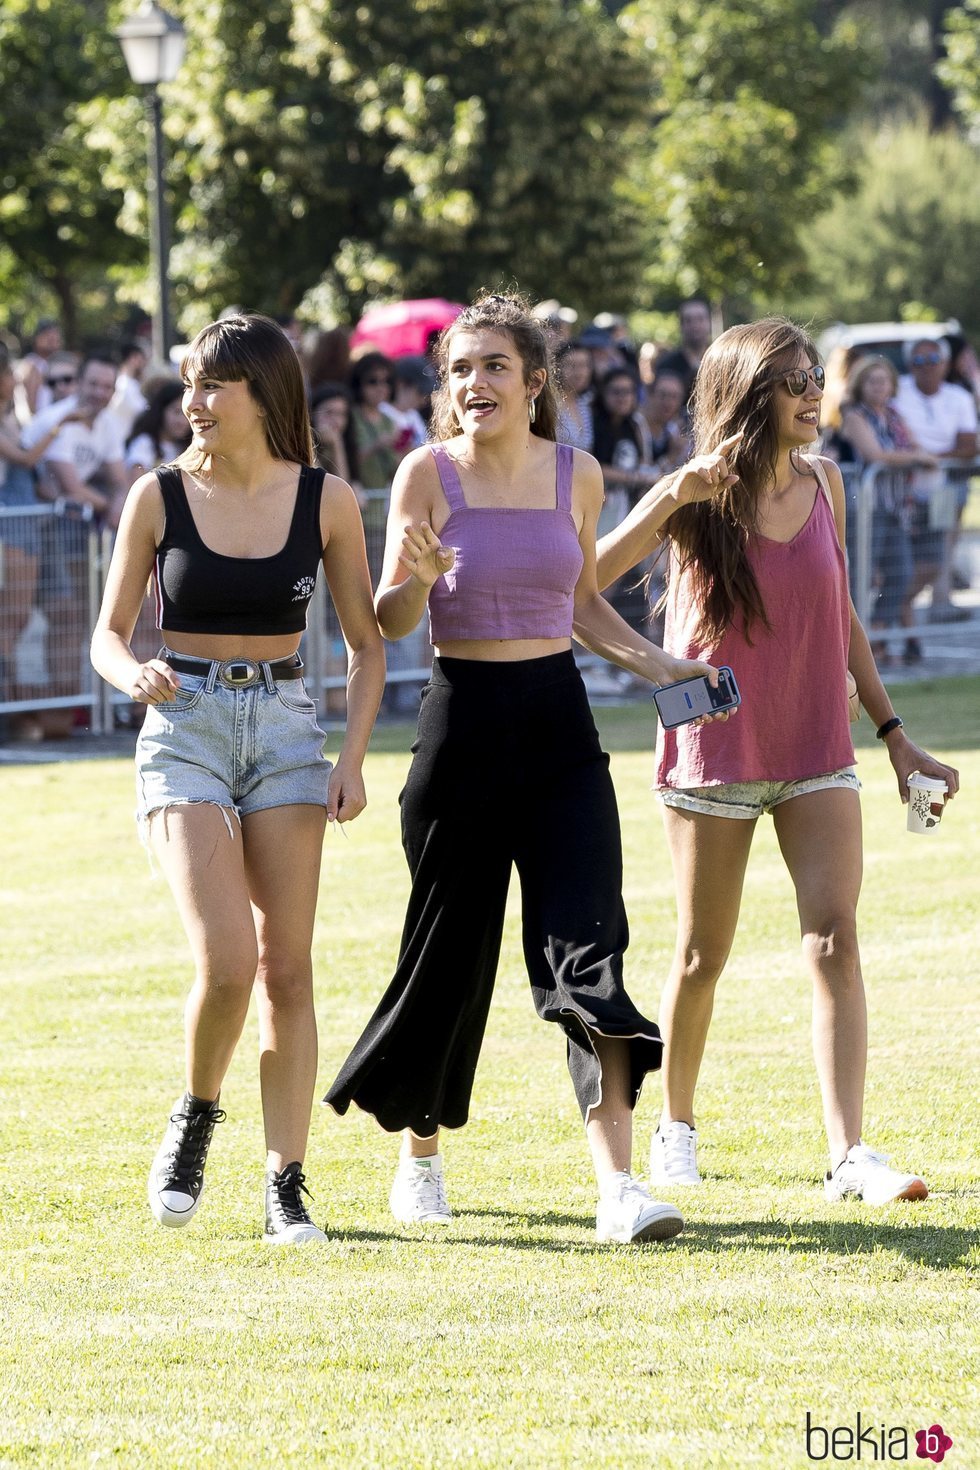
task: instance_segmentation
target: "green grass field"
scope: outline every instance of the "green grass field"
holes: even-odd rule
[[[673,1243],[636,1249],[595,1245],[592,1177],[558,1032],[535,1020],[520,961],[515,900],[469,1128],[445,1141],[455,1223],[433,1239],[390,1221],[386,1201],[397,1144],[366,1117],[316,1111],[307,1168],[328,1243],[302,1251],[271,1251],[260,1243],[263,1149],[252,1021],[222,1093],[229,1120],[216,1133],[203,1209],[185,1233],[156,1228],[145,1204],[145,1174],[181,1078],[181,1007],[189,976],[185,942],[163,881],[151,875],[132,826],[132,768],[127,760],[3,768],[0,836],[3,1207],[0,1466],[237,1467],[780,1467],[807,1465],[806,1416],[824,1429],[907,1430],[909,1462],[917,1461],[914,1431],[939,1422],[953,1439],[949,1469],[980,1465],[976,1346],[978,961],[980,949],[980,679],[898,690],[895,698],[915,737],[960,765],[965,789],[933,838],[908,836],[887,758],[866,727],[859,736],[867,844],[861,927],[872,1024],[866,1136],[933,1185],[924,1205],[829,1207],[821,1195],[824,1147],[792,893],[767,822],[759,825],[736,948],[721,986],[698,1099],[705,1187],[683,1198],[689,1225]],[[395,807],[411,733],[405,728],[380,731],[367,768],[370,808],[344,835],[328,833],[315,954],[324,1088],[368,1015],[393,965],[407,889]],[[627,981],[640,1006],[654,1016],[672,945],[674,909],[659,810],[649,792],[653,715],[646,705],[599,712],[623,812],[631,942]],[[652,1078],[637,1110],[637,1168],[642,1171],[660,1094]]]

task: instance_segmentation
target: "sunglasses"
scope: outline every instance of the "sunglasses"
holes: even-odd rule
[[[48,386],[53,387],[57,387],[70,385],[76,381],[76,375],[65,375],[67,376],[48,377],[46,381]]]
[[[942,361],[941,355],[937,353],[928,353],[924,354],[915,354],[910,358],[911,365],[915,367],[934,366],[939,365]]]
[[[370,377],[363,380],[366,386],[390,386],[392,382],[391,377]]]
[[[825,371],[822,365],[818,364],[809,369],[799,368],[788,374],[782,380],[790,394],[795,397],[801,397],[806,390],[808,382],[811,381],[818,390],[822,391],[825,386]]]

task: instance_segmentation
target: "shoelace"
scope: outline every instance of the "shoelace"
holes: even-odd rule
[[[269,1194],[269,1212],[279,1229],[292,1225],[313,1223],[302,1197],[313,1198],[305,1183],[305,1175],[298,1169],[294,1171],[284,1170],[270,1181]]]
[[[426,1209],[444,1211],[449,1208],[445,1191],[444,1178],[443,1174],[415,1168],[409,1175],[409,1186],[418,1203]],[[432,1196],[434,1192],[435,1198],[433,1202]]]
[[[625,1203],[632,1195],[636,1194],[647,1204],[646,1192],[640,1182],[630,1174],[625,1173],[617,1177],[611,1195],[619,1203]]]
[[[694,1169],[696,1165],[696,1140],[693,1132],[682,1133],[673,1130],[665,1136],[664,1154],[667,1167],[678,1167],[686,1169]]]
[[[178,1127],[179,1132],[169,1156],[168,1177],[175,1182],[188,1185],[199,1183],[203,1176],[203,1170],[215,1125],[226,1120],[226,1112],[219,1108],[213,1108],[206,1112],[178,1112],[171,1115],[170,1122]]]

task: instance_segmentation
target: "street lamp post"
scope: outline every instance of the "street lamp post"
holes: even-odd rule
[[[151,273],[156,279],[156,297],[153,315],[153,348],[155,357],[166,363],[172,341],[169,308],[169,236],[163,170],[162,102],[157,88],[160,84],[174,79],[183,60],[186,34],[181,24],[153,0],[144,0],[135,15],[120,25],[114,33],[120,43],[132,81],[145,88],[144,99],[148,122],[148,192],[151,228]]]

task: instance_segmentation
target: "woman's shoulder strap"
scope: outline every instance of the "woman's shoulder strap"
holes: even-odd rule
[[[465,501],[457,468],[452,458],[442,443],[435,443],[429,446],[435,462],[443,492],[452,511],[465,509]]]
[[[812,471],[833,514],[834,508],[833,499],[826,471],[819,456],[800,454],[800,460]]]
[[[562,511],[570,511],[572,503],[572,488],[574,472],[574,450],[570,445],[559,442],[556,446],[556,508]]]

